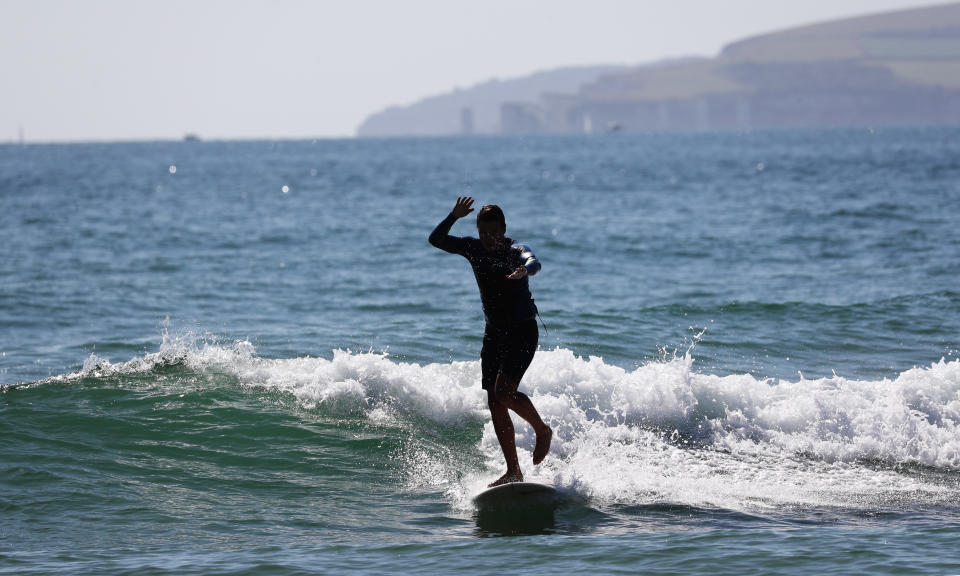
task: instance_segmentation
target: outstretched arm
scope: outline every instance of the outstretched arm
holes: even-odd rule
[[[511,248],[520,252],[520,258],[523,264],[506,277],[509,279],[514,280],[522,279],[525,276],[534,276],[540,271],[541,265],[539,261],[533,253],[529,246],[522,244],[516,244]]]
[[[473,201],[473,197],[458,197],[456,204],[451,212],[433,231],[429,237],[430,244],[447,252],[458,254],[463,254],[465,246],[464,239],[450,235],[449,232],[456,220],[465,216],[473,211],[472,205]]]

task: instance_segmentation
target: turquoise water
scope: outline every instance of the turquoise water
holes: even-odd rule
[[[422,571],[488,574],[493,569],[599,570],[608,573],[960,573],[960,289],[960,233],[954,209],[960,199],[960,130],[914,129],[586,137],[92,144],[0,147],[0,221],[4,248],[0,276],[0,573],[266,574]],[[533,432],[518,424],[518,444],[527,479],[557,485],[566,502],[547,516],[477,514],[470,499],[503,470],[479,383],[479,348],[484,323],[468,263],[430,247],[425,238],[462,194],[503,206],[511,236],[532,246],[545,267],[530,283],[545,323],[540,349],[522,385],[556,432],[552,453],[539,468],[529,464]],[[453,233],[473,234],[466,220]]]

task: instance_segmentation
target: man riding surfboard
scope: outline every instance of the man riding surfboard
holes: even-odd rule
[[[520,380],[533,359],[538,343],[537,309],[529,289],[528,278],[540,271],[541,265],[528,246],[515,243],[505,236],[506,226],[503,211],[497,205],[484,205],[477,214],[478,238],[450,236],[449,232],[456,221],[472,212],[473,197],[458,197],[453,210],[431,233],[428,242],[444,251],[463,256],[470,262],[480,291],[486,324],[481,353],[482,387],[487,391],[488,405],[497,437],[507,465],[507,472],[488,486],[523,481],[523,476],[516,451],[514,426],[507,410],[512,410],[531,425],[536,433],[536,444],[533,454],[534,466],[543,461],[550,449],[552,429],[544,423],[528,396],[518,390]]]

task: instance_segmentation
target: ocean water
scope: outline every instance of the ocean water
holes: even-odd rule
[[[0,157],[0,572],[22,574],[264,574],[553,572],[763,574],[960,573],[960,175],[960,129],[900,129],[652,135],[255,142],[175,142],[1,146]],[[509,235],[532,246],[544,268],[530,283],[544,322],[538,353],[521,385],[556,432],[551,453],[540,467],[529,463],[535,435],[517,419],[518,446],[527,479],[556,485],[565,501],[545,514],[479,514],[470,501],[504,467],[479,386],[482,312],[468,263],[430,247],[425,239],[460,194],[504,207]],[[474,234],[470,218],[456,224],[454,234]]]

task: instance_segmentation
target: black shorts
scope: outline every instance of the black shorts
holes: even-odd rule
[[[487,322],[481,351],[482,389],[493,390],[499,371],[519,382],[532,361],[538,345],[538,327],[535,319],[532,318],[507,327],[496,327]]]

